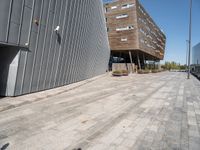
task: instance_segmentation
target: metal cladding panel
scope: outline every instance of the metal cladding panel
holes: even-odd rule
[[[58,67],[57,64],[58,61],[60,56],[59,55],[61,49],[60,49],[62,45],[62,38],[60,37],[63,37],[63,29],[64,27],[63,22],[65,18],[64,17],[66,9],[65,10],[66,5],[66,1],[61,1],[61,5],[59,13],[58,24],[56,24],[60,26],[60,32],[56,34],[56,39],[57,43],[56,41],[54,48],[54,52],[52,64],[51,69],[50,80],[49,87],[52,88],[50,87],[55,87],[55,81],[56,71]]]
[[[85,24],[83,24],[85,27],[83,33],[83,39],[85,40],[82,40],[82,54],[80,63],[82,64],[81,67],[80,74],[79,72],[80,76],[80,79],[87,79],[86,74],[87,68],[86,68],[87,56],[88,56],[87,53],[88,51],[87,50],[89,46],[89,44],[86,44],[89,42],[89,38],[85,38],[88,37],[88,34],[90,30],[89,25],[90,24],[92,23],[88,20],[90,20],[90,16],[88,15],[84,15],[85,17],[85,21],[83,23]],[[85,10],[84,14],[89,14],[89,9],[84,9]],[[87,0],[87,2],[85,6],[87,8],[87,4],[88,6],[90,2],[90,0]],[[85,69],[81,69],[84,68],[85,68]]]
[[[31,76],[33,67],[34,55],[35,57],[34,53],[36,45],[37,36],[38,35],[34,32],[31,33],[30,46],[30,51],[28,52],[26,52],[25,56],[26,58],[24,63],[22,66],[18,66],[23,68],[24,75],[23,73],[23,80],[21,84],[22,84],[21,86],[21,90],[23,93],[27,93],[29,92],[31,87],[30,86]]]
[[[35,92],[61,86],[83,80],[105,73],[108,63],[110,52],[108,41],[105,21],[103,9],[103,5],[101,0],[41,0],[20,0],[20,4],[17,0],[1,0],[0,3],[3,10],[8,12],[0,13],[0,19],[4,19],[4,22],[0,22],[0,41],[16,44],[22,46],[28,45],[29,49],[28,51],[22,50],[20,52],[15,90],[14,96]],[[60,27],[59,31],[55,33],[54,29],[58,26]],[[5,27],[9,31],[1,30]]]
[[[17,78],[15,86],[15,91],[14,95],[20,95],[22,93],[21,88],[22,90],[22,85],[24,78],[24,73],[25,69],[24,69],[26,65],[25,63],[27,58],[26,56],[28,55],[25,53],[28,53],[24,51],[20,51],[20,57],[18,67],[17,74]]]
[[[18,41],[19,29],[20,25],[13,22],[11,22],[10,25],[9,34],[8,39],[9,43],[18,43]]]
[[[51,2],[50,0],[44,0],[44,2],[42,3],[44,3],[42,16],[41,23],[41,24],[45,26],[47,23],[47,19],[48,11],[50,6],[49,6]]]
[[[62,49],[64,48],[66,36],[67,36],[66,31],[66,24],[67,26],[66,22],[67,18],[66,16],[68,12],[69,9],[67,9],[66,10],[67,4],[68,6],[67,1],[63,1],[62,6],[61,12],[60,12],[61,14],[59,23],[61,28],[60,33],[57,34],[57,48],[55,49],[58,49],[56,53],[55,54],[55,59],[53,67],[53,71],[54,69],[55,71],[52,75],[51,81],[51,86],[55,87],[60,85],[55,83],[59,81],[58,77],[58,73],[61,68],[60,67],[62,64],[59,63],[64,61],[62,61],[62,56],[64,51]],[[62,37],[64,38],[61,38]]]
[[[83,49],[80,48],[81,44],[81,39],[83,38],[82,34],[83,32],[83,28],[81,28],[81,27],[83,23],[83,20],[84,18],[82,13],[81,16],[80,14],[77,22],[78,23],[78,27],[76,28],[80,28],[80,32],[78,32],[77,36],[76,40],[77,38],[77,42],[75,50],[76,49],[77,51],[75,56],[76,56],[74,64],[74,69],[73,82],[75,82],[79,81],[79,76],[78,78],[79,72],[80,71],[78,71],[81,64],[80,63],[81,50]],[[83,0],[82,2],[79,3],[79,11],[84,12],[83,8],[85,7],[84,4]]]
[[[51,12],[50,11],[48,18],[48,23],[46,29],[45,35],[45,39],[43,45],[43,55],[41,59],[40,68],[39,76],[38,81],[39,79],[38,83],[39,81],[38,89],[41,90],[44,88],[45,79],[48,62],[49,52],[51,40],[52,38],[51,39],[52,32],[50,32],[54,29],[53,22],[54,14]]]
[[[32,0],[34,1],[34,5],[33,8],[34,6],[33,12],[34,12],[33,16],[32,25],[32,31],[34,32],[38,32],[39,28],[41,25],[41,20],[40,16],[42,15],[43,1],[44,0]],[[35,23],[36,20],[38,23]]]
[[[64,62],[65,60],[64,59],[66,56],[66,51],[61,49],[65,49],[66,44],[68,37],[68,28],[69,20],[66,19],[69,19],[65,16],[69,16],[70,10],[71,9],[65,9],[65,13],[63,17],[64,17],[63,22],[63,26],[62,33],[63,33],[62,35],[63,39],[61,41],[61,46],[59,48],[59,56],[56,66],[57,64],[55,75],[55,86],[57,86],[61,85],[62,81],[61,83],[60,80],[61,74],[63,74]],[[67,8],[69,5],[69,3],[67,3],[66,6]]]
[[[73,40],[74,24],[75,26],[74,21],[74,20],[76,9],[74,8],[76,8],[74,4],[76,4],[74,0],[74,2],[70,1],[69,2],[69,6],[70,12],[69,16],[66,16],[69,18],[68,22],[69,20],[68,29],[68,37],[65,49],[66,49],[67,53],[66,51],[66,57],[64,58],[65,60],[63,66],[64,64],[64,71],[62,77],[62,85],[67,84],[67,80],[68,81],[68,85],[70,81],[66,79],[69,75],[70,76],[71,71],[70,69],[71,65],[70,62],[72,58],[72,44]]]
[[[28,42],[28,38],[30,33],[31,22],[30,18],[31,20],[31,16],[32,14],[33,8],[32,8],[25,6],[24,5],[23,18],[23,22],[21,24],[21,34],[19,38],[20,38],[20,43],[18,44],[22,45],[26,45],[24,44]]]
[[[10,16],[10,9],[11,11],[10,7],[12,2],[11,0],[0,0],[0,21],[1,19],[0,24],[0,42],[7,42],[7,34],[9,26]]]
[[[41,27],[40,34],[40,36],[38,38],[39,42],[38,43],[37,52],[35,58],[34,65],[32,70],[33,70],[31,78],[31,89],[32,87],[31,91],[36,91],[37,89],[38,81],[38,77],[40,69],[40,65],[42,53],[41,49],[42,51],[42,45],[44,42],[45,28]]]
[[[68,82],[68,84],[73,83],[72,80],[73,76],[74,60],[76,58],[74,58],[77,51],[76,50],[74,47],[76,46],[76,41],[77,43],[76,39],[77,33],[78,33],[76,29],[77,29],[78,21],[77,23],[78,19],[78,13],[79,9],[78,8],[78,4],[77,0],[75,1],[74,1],[73,18],[74,18],[72,22],[72,28],[71,32],[72,32],[71,36],[70,51],[70,57],[68,63],[68,72],[67,79],[66,79]]]
[[[10,17],[10,24],[8,34],[8,43],[15,43],[13,44],[17,43],[18,44],[20,32],[20,25],[22,10],[23,0],[18,0],[20,1],[13,1],[12,5],[12,9]]]
[[[25,0],[25,6],[30,7],[32,7],[33,1],[34,0]]]
[[[14,48],[12,51],[12,55],[14,54],[13,51],[17,52],[13,58],[10,64],[9,64],[8,79],[6,89],[6,95],[10,96],[11,94],[11,96],[14,95],[15,87],[17,72],[19,59],[19,55],[20,53],[18,49]]]
[[[21,0],[15,1],[17,0],[13,1],[11,15],[10,20],[15,23],[18,24],[20,24],[21,16],[23,9],[22,11],[23,5],[23,0]]]
[[[53,30],[58,26],[59,26],[60,13],[61,7],[61,0],[57,0],[55,6],[56,6],[54,14],[53,23],[53,27],[51,31],[52,32],[51,37],[49,52],[47,59],[47,66],[45,70],[46,71],[45,75],[45,79],[44,88],[46,89],[53,88],[50,86],[51,82],[52,73],[54,72],[53,68],[53,64],[55,59],[55,53],[57,52],[56,45],[58,41],[57,42],[58,38],[58,37],[57,33]]]
[[[57,80],[58,78],[58,85],[56,86],[60,85],[64,85],[65,79],[64,79],[66,71],[67,66],[66,63],[69,59],[68,60],[69,54],[69,52],[68,47],[70,42],[71,36],[71,31],[70,33],[71,27],[71,23],[73,19],[74,18],[68,16],[72,16],[73,9],[72,5],[72,1],[68,1],[67,6],[67,11],[65,17],[66,18],[65,25],[66,26],[65,33],[66,34],[63,39],[65,41],[62,43],[63,45],[63,49],[64,49],[62,58],[60,62],[61,63],[60,66],[61,66],[60,71],[58,74]],[[65,37],[65,40],[64,39]]]

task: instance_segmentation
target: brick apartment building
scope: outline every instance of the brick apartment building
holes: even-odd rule
[[[138,0],[118,0],[113,2],[104,4],[105,13],[108,33],[111,52],[112,56],[115,56],[119,57],[124,58],[125,61],[128,61],[138,65],[139,69],[144,68],[146,60],[158,62],[164,58],[165,47],[166,37],[164,33],[159,28],[144,8],[139,2]]]

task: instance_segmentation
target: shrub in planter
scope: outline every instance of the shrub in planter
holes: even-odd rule
[[[117,70],[115,71],[113,71],[112,74],[114,76],[122,76],[122,72]]]
[[[147,74],[151,71],[148,70],[138,70],[138,74]]]
[[[144,74],[147,74],[151,72],[148,70],[144,70]]]
[[[144,70],[145,74],[151,73],[150,72],[150,70],[148,69],[146,69]]]
[[[156,69],[152,70],[152,73],[158,73],[163,71],[161,70]]]
[[[126,70],[122,70],[121,72],[123,76],[128,76],[129,72]]]
[[[144,70],[138,70],[138,74],[144,74]]]
[[[150,72],[154,73],[158,73],[160,71],[156,70],[153,70]]]

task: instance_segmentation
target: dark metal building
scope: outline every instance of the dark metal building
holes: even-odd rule
[[[198,78],[199,80],[200,78],[200,43],[199,43],[193,47],[192,52],[192,61],[191,70],[192,74]]]
[[[192,64],[195,65],[200,65],[200,43],[199,43],[193,47],[192,54]]]
[[[0,0],[0,95],[5,96],[14,96],[48,89],[65,85],[86,79],[104,73],[107,68],[110,52],[106,29],[105,19],[103,9],[103,5],[101,0]]]

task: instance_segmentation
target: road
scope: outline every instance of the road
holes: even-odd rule
[[[200,82],[193,77],[189,80],[186,79],[186,74],[177,72],[164,72],[162,73],[139,75],[135,74],[127,77],[112,77],[108,75],[70,91],[34,102],[29,104],[20,106],[15,108],[0,112],[0,145],[8,144],[7,150],[70,150],[78,148],[85,150],[143,150],[147,149],[160,150],[180,149],[185,150],[200,150]]]

